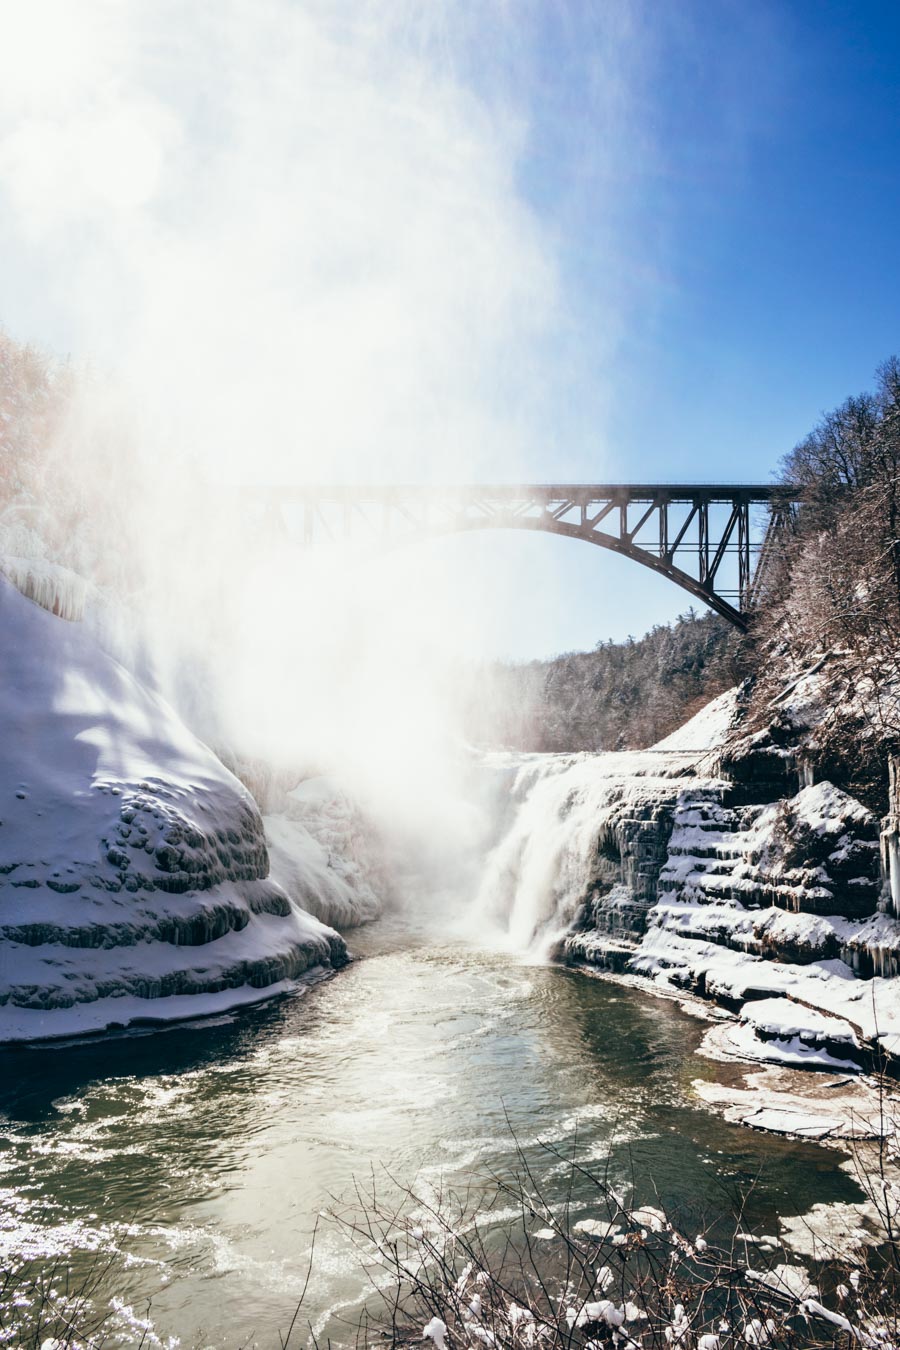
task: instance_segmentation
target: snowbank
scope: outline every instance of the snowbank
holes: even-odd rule
[[[738,689],[734,688],[712,700],[684,724],[651,748],[657,752],[706,752],[718,749],[723,743],[736,718],[738,710]]]
[[[0,956],[0,1040],[61,1035],[153,1018],[193,1016],[281,992],[310,968],[339,965],[347,958],[341,937],[296,905],[268,874],[269,864],[261,817],[247,791],[179,720],[171,708],[101,650],[81,625],[65,622],[28,600],[0,576]]]

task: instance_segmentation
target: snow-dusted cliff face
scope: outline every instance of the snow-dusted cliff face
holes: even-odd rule
[[[365,923],[379,916],[382,897],[388,889],[377,835],[358,809],[341,790],[324,777],[314,777],[285,792],[277,811],[267,812],[264,818],[272,875],[288,893],[321,921],[345,928]],[[372,881],[380,882],[377,893]]]
[[[311,967],[340,965],[347,957],[341,936],[301,909],[271,876],[262,819],[250,794],[164,703],[99,648],[86,630],[44,610],[0,579],[0,1040],[58,1035],[148,1020],[189,1017],[278,993]]]
[[[774,801],[751,801],[752,774],[722,776],[722,745],[738,713],[735,693],[718,698],[680,731],[651,750],[632,754],[524,757],[511,764],[513,813],[489,863],[480,905],[513,945],[538,957],[555,954],[712,997],[741,1014],[729,1033],[732,1053],[819,1067],[856,1068],[869,1060],[876,1039],[894,1055],[900,1046],[900,923],[887,912],[879,861],[879,822],[865,807],[827,781],[806,786]],[[766,798],[771,785],[766,777],[758,790]]]

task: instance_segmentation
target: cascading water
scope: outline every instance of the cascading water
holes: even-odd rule
[[[538,964],[554,958],[652,977],[670,988],[693,990],[741,1009],[731,1052],[748,1057],[851,1071],[855,1062],[833,1051],[845,1043],[855,1047],[860,1065],[876,1037],[891,1054],[896,1041],[896,996],[890,987],[900,942],[896,920],[875,910],[878,900],[877,821],[865,807],[826,781],[800,790],[788,804],[729,805],[728,784],[712,775],[716,760],[698,733],[729,711],[726,696],[662,744],[636,753],[492,757],[505,791],[497,835],[468,915],[468,936]],[[757,1025],[753,1009],[758,998],[767,998],[765,1024]],[[873,983],[864,995],[853,973]]]
[[[671,801],[678,792],[670,775],[681,766],[659,755],[608,754],[542,755],[506,757],[507,804],[501,816],[499,838],[487,858],[480,886],[468,916],[468,927],[483,940],[485,925],[494,933],[497,944],[537,962],[548,960],[557,950],[579,910],[605,872],[615,871],[630,881],[640,866],[639,851],[628,857],[628,841],[620,838],[625,818],[645,833],[648,827],[665,842],[669,825],[658,817],[660,800]]]
[[[620,907],[645,912],[656,902],[659,873],[666,859],[676,803],[687,779],[698,785],[708,782],[714,768],[712,757],[734,715],[734,692],[720,696],[666,740],[645,751],[570,754],[488,755],[482,765],[496,774],[494,843],[483,865],[480,883],[467,917],[467,929],[482,942],[492,931],[496,944],[538,963],[558,952],[582,905],[618,886]],[[635,925],[643,930],[642,914]]]
[[[470,918],[494,930],[499,944],[538,960],[544,959],[574,914],[589,878],[590,857],[596,842],[596,811],[585,809],[590,796],[584,770],[594,768],[581,757],[540,757],[512,761],[508,769],[510,810],[498,842],[489,854]]]

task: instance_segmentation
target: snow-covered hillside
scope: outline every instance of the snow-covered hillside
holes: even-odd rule
[[[149,1019],[182,1018],[230,1007],[280,992],[310,968],[342,965],[347,956],[339,935],[298,907],[269,875],[267,847],[260,813],[246,789],[183,725],[169,706],[99,648],[85,629],[43,610],[0,577],[0,1040],[61,1035]]]

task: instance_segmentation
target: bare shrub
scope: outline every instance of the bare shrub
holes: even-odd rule
[[[357,1187],[351,1204],[336,1207],[334,1217],[355,1244],[372,1289],[358,1320],[347,1322],[348,1336],[359,1346],[431,1342],[434,1350],[460,1346],[533,1350],[537,1347],[594,1350],[613,1345],[624,1350],[743,1350],[755,1346],[792,1350],[860,1346],[886,1350],[900,1341],[900,1280],[894,1192],[887,1190],[891,1146],[885,1143],[883,1171],[862,1165],[859,1177],[869,1198],[878,1197],[881,1226],[874,1246],[861,1250],[820,1249],[810,1269],[775,1257],[747,1256],[758,1251],[743,1231],[741,1209],[710,1224],[705,1235],[693,1233],[658,1204],[634,1206],[610,1178],[545,1145],[549,1162],[568,1165],[568,1191],[562,1202],[551,1203],[520,1147],[515,1175],[429,1196],[385,1178],[400,1203],[384,1201],[376,1174]],[[593,1218],[576,1222],[573,1216],[576,1183],[581,1213],[587,1184]]]

